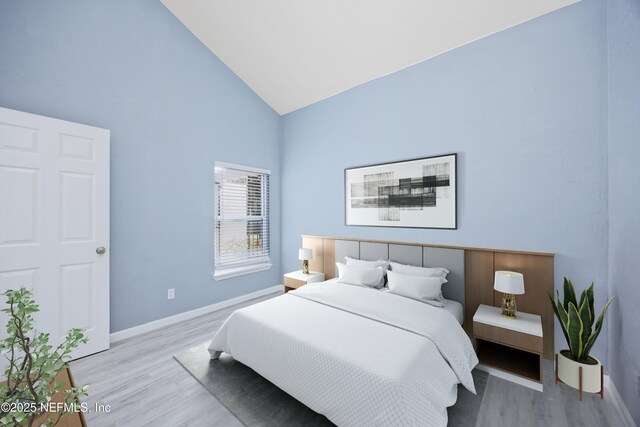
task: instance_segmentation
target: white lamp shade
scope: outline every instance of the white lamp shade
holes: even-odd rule
[[[494,285],[494,289],[498,291],[503,293],[514,294],[524,294],[524,279],[522,274],[517,272],[505,271],[496,271],[495,274]]]
[[[299,254],[298,256],[299,260],[311,260],[312,258],[312,249],[305,248],[301,248],[300,250],[299,248]]]

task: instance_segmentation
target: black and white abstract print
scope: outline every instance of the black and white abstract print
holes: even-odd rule
[[[456,154],[450,155],[348,169],[345,170],[346,220],[347,225],[363,225],[429,228],[456,228]]]

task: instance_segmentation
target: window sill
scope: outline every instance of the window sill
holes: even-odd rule
[[[213,274],[213,278],[217,281],[239,276],[253,273],[268,270],[273,266],[270,262],[265,264],[260,264],[240,267],[231,269],[227,269],[220,271],[215,271]]]

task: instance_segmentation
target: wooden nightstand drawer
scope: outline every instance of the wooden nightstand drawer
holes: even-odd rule
[[[481,338],[498,343],[515,347],[524,350],[540,354],[543,354],[543,337],[532,335],[516,331],[506,329],[478,322],[473,322],[473,333],[475,337]]]
[[[291,278],[285,276],[284,279],[284,286],[288,288],[297,288],[301,286],[306,284],[308,282],[301,280],[299,280]]]

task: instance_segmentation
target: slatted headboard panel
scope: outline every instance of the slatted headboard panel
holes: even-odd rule
[[[465,308],[464,327],[468,334],[472,335],[472,317],[480,304],[500,306],[502,294],[493,290],[494,273],[498,270],[509,270],[523,273],[525,282],[525,294],[517,297],[519,311],[537,314],[542,317],[544,337],[544,357],[552,360],[554,352],[554,329],[552,309],[546,296],[547,292],[553,294],[554,290],[554,254],[550,253],[531,252],[403,242],[302,235],[302,247],[313,249],[313,258],[310,262],[310,270],[324,272],[327,279],[336,277],[335,262],[343,260],[345,256],[367,260],[388,259],[405,264],[429,267],[445,267],[451,272],[447,278],[449,282],[443,288],[444,297],[461,302]]]

